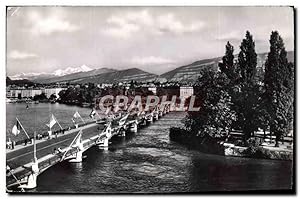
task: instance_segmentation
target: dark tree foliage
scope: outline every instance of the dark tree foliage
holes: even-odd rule
[[[44,101],[48,100],[48,99],[45,93],[41,93],[40,95],[35,95],[33,98],[34,101]]]
[[[237,120],[234,124],[234,129],[240,129],[243,131],[245,140],[251,137],[254,131],[258,129],[259,125],[258,120],[258,111],[259,91],[259,87],[255,81],[255,77],[257,61],[257,55],[255,51],[255,44],[252,35],[247,30],[245,39],[242,40],[240,48],[240,52],[238,56],[237,71],[239,79],[235,88],[231,94],[234,104],[233,108],[237,114]]]
[[[195,85],[195,91],[196,101],[195,106],[200,108],[200,110],[196,112],[188,112],[188,116],[186,117],[184,121],[186,128],[190,130],[190,131],[199,135],[209,134],[210,136],[217,137],[221,135],[222,132],[227,133],[230,131],[231,125],[235,118],[235,113],[230,109],[231,103],[231,99],[228,93],[224,88],[225,85],[228,84],[229,80],[225,75],[221,73],[217,73],[214,71],[206,69],[202,71],[202,74],[199,78]]]
[[[254,79],[256,71],[257,61],[257,55],[255,51],[255,43],[252,36],[249,31],[246,31],[246,38],[242,40],[241,47],[240,45],[240,50],[241,50],[238,56],[238,64],[239,68],[241,85],[243,86],[246,85],[250,85],[254,83]]]
[[[221,72],[225,73],[230,80],[234,80],[235,77],[236,79],[236,73],[234,63],[234,57],[233,52],[234,54],[234,48],[230,43],[229,41],[228,41],[225,47],[226,51],[225,52],[225,56],[223,56],[222,61],[222,63],[219,63],[219,67],[221,71]]]
[[[284,42],[277,31],[272,31],[270,39],[270,52],[268,53],[268,57],[266,61],[265,66],[264,87],[265,91],[264,95],[266,103],[266,111],[269,116],[270,132],[274,133],[276,137],[276,146],[278,146],[278,142],[284,134],[288,132],[289,123],[291,122],[292,118],[294,94],[293,92],[294,88],[294,83],[293,64],[288,62],[287,57],[287,53],[284,46]]]
[[[294,65],[287,60],[287,54],[282,40],[277,31],[272,32],[270,41],[271,47],[265,65],[265,71],[260,71],[264,81],[262,85],[262,78],[257,78],[257,55],[255,51],[255,44],[251,34],[247,30],[245,39],[242,40],[238,57],[238,62],[234,63],[234,48],[228,41],[225,47],[226,51],[221,63],[219,63],[219,68],[221,72],[217,73],[210,70],[204,70],[194,86],[194,92],[196,96],[196,106],[200,106],[200,111],[196,112],[189,112],[184,122],[187,129],[198,135],[208,134],[215,137],[220,135],[220,132],[227,132],[232,130],[230,129],[242,130],[245,141],[249,139],[258,128],[262,128],[265,132],[270,126],[270,131],[275,133],[276,137],[276,146],[278,146],[278,142],[283,135],[288,132],[294,118]]]
[[[101,94],[101,90],[93,85],[94,84],[89,84],[86,86],[76,87],[70,87],[66,90],[64,90],[60,91],[59,96],[59,100],[61,103],[72,104],[80,104],[85,102],[89,103],[93,103],[94,101],[95,96]]]
[[[49,98],[50,101],[58,99],[57,98],[57,96],[55,94],[51,94]]]

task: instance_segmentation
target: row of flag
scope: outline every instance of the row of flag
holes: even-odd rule
[[[27,136],[28,138],[28,135],[18,119],[16,117],[17,121],[16,123],[13,127],[12,130],[12,134],[16,136],[19,134],[20,134],[21,130],[23,129]],[[45,124],[51,129],[56,124],[58,124],[60,126],[61,130],[62,128],[55,116],[52,114],[50,117],[50,119],[49,124]],[[71,119],[75,125],[76,121],[76,119],[80,118],[84,124],[85,122],[81,116],[78,111],[76,111]],[[95,109],[92,109],[91,113],[89,114],[90,118],[94,119],[96,115],[101,119],[100,115],[97,113]],[[125,124],[127,117],[128,119],[129,114],[128,112],[128,114],[123,117],[123,118],[119,120],[119,125],[121,125]],[[105,113],[105,115],[109,115],[110,111],[110,109],[107,109]]]
[[[12,131],[12,134],[16,136],[20,134],[21,130],[23,129],[23,130],[26,134],[27,135],[26,131],[23,128],[19,120],[16,117],[17,121],[16,123],[13,127],[11,133]],[[50,116],[50,120],[49,124],[45,124],[50,128],[50,131],[52,127],[56,124],[57,124],[62,128],[61,126],[54,115],[53,114]],[[73,116],[72,120],[75,124],[76,123],[74,119],[81,118],[81,120],[85,123],[82,117],[81,116],[77,110]],[[93,109],[91,113],[90,112],[90,117],[93,118],[94,118],[96,114],[100,117],[97,112]]]

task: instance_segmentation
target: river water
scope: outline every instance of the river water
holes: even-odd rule
[[[184,117],[184,113],[170,113],[154,123],[150,126],[139,129],[138,133],[129,135],[125,138],[114,138],[107,152],[94,146],[85,153],[86,157],[82,163],[70,163],[64,162],[56,165],[38,176],[38,187],[32,192],[63,193],[170,193],[219,191],[264,190],[290,189],[292,181],[292,163],[287,161],[265,160],[231,157],[227,157],[202,153],[195,150],[190,150],[185,147],[173,142],[169,140],[169,127],[174,126],[180,126],[180,120]],[[56,113],[56,117],[63,121],[65,117],[65,124],[66,126],[75,109],[79,110],[86,119],[91,110],[57,104],[39,104],[41,111],[37,108],[41,123],[48,118],[50,111]],[[16,113],[24,120],[33,121],[34,118],[29,119],[24,116],[24,111],[22,108],[23,113]],[[9,111],[15,104],[7,106]],[[7,112],[8,118],[12,118],[16,116],[11,116]]]

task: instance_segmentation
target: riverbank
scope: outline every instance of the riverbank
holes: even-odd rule
[[[284,149],[275,147],[263,146],[238,146],[232,143],[225,142],[221,139],[214,138],[208,135],[202,136],[197,136],[181,128],[170,128],[169,136],[171,141],[175,141],[176,142],[184,145],[189,148],[198,150],[202,152],[220,155],[227,156],[244,157],[251,158],[268,159],[285,160],[289,160],[289,161],[293,160],[293,150]]]

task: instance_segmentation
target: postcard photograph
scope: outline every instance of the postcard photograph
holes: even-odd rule
[[[294,149],[295,113],[295,8],[291,6],[100,6],[19,6],[11,5],[6,7],[6,192],[10,194],[76,194],[150,194],[265,193],[295,193],[295,153]]]

